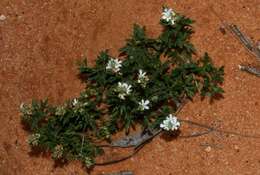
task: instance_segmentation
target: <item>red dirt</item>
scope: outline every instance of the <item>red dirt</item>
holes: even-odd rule
[[[76,97],[83,88],[83,85],[77,77],[75,62],[84,55],[93,60],[101,49],[110,48],[111,53],[116,55],[118,48],[122,46],[132,29],[132,24],[137,23],[147,26],[148,34],[154,36],[161,30],[158,24],[162,5],[167,4],[182,13],[196,20],[193,41],[200,54],[205,51],[211,55],[217,65],[225,65],[225,82],[223,86],[226,92],[223,99],[210,104],[207,100],[202,101],[198,98],[186,105],[179,116],[180,118],[194,120],[205,124],[216,125],[223,129],[233,130],[241,133],[260,134],[260,92],[260,79],[238,70],[238,64],[247,63],[257,64],[254,57],[250,56],[240,43],[229,34],[223,35],[219,30],[220,22],[210,9],[210,4],[225,19],[240,26],[242,30],[256,41],[260,35],[260,0],[207,0],[178,0],[174,1],[152,0],[148,1],[134,0],[42,0],[33,1],[29,0],[0,0],[0,15],[3,14],[7,17],[5,21],[0,21],[0,60],[1,64],[0,73],[0,114],[1,118],[0,129],[0,175],[60,175],[67,174],[71,175],[86,174],[86,171],[79,162],[72,162],[62,167],[54,168],[54,163],[49,157],[29,155],[30,149],[26,142],[27,133],[20,124],[19,105],[23,102],[29,102],[33,97],[38,99],[48,97],[53,104],[62,103],[65,99]],[[95,167],[91,174],[95,175],[123,170],[131,170],[138,175],[168,175],[172,174],[213,175],[243,175],[260,174],[260,140],[220,134],[212,134],[192,139],[177,139],[170,141],[166,141],[160,137],[156,138],[135,156],[128,160],[111,166],[101,167]],[[192,128],[184,126],[181,130],[185,133],[192,132]],[[211,145],[211,149],[201,146],[206,144]]]

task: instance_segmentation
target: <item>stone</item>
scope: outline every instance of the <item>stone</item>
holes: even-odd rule
[[[234,147],[234,149],[238,152],[239,152],[239,148],[236,144]]]
[[[6,20],[6,16],[2,14],[1,16],[0,14],[0,21],[2,21]]]
[[[206,152],[209,152],[213,149],[209,146],[207,146],[205,149]]]

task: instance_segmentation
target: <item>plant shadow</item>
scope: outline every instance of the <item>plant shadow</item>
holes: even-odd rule
[[[172,132],[163,132],[160,137],[166,141],[167,142],[174,141],[172,140],[178,139],[176,138],[180,135],[181,131],[179,130]]]
[[[222,94],[215,94],[214,96],[210,97],[209,102],[211,104],[212,104],[216,101],[218,101],[222,99],[224,99],[224,95]],[[201,96],[200,100],[201,98],[201,101],[204,101],[206,98],[206,96]]]
[[[50,157],[50,153],[45,151],[43,151],[43,149],[39,147],[31,147],[31,149],[28,154],[33,157],[42,157],[49,158]]]
[[[68,160],[64,159],[57,159],[59,160],[54,160],[54,163],[53,168],[59,168],[57,167],[62,168],[66,165],[68,165]]]
[[[32,147],[28,154],[30,155],[28,156],[36,157],[40,157],[48,159],[52,158],[51,157],[51,153],[48,151],[44,151],[44,149],[39,147]],[[61,168],[68,164],[68,160],[64,159],[56,159],[58,160],[54,160],[53,168],[55,169],[55,168],[59,167]]]

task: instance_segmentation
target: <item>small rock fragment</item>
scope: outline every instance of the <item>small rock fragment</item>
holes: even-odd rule
[[[0,21],[2,21],[6,20],[6,16],[2,14],[1,16],[0,14]]]
[[[239,152],[239,148],[236,144],[234,147],[234,149],[238,152]]]
[[[224,26],[220,26],[219,28],[220,32],[224,35],[226,34],[226,31]]]
[[[207,146],[205,149],[206,152],[209,152],[213,149],[209,146]]]

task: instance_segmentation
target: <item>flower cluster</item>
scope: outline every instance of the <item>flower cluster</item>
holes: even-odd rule
[[[139,109],[142,111],[150,109],[149,108],[150,101],[148,100],[143,100],[142,98],[141,102],[137,103],[139,104]]]
[[[92,167],[95,163],[94,160],[89,157],[85,157],[84,159],[84,163],[87,168],[88,168]]]
[[[64,150],[62,145],[57,145],[54,149],[53,153],[52,154],[52,158],[58,160],[56,159],[61,159],[63,155]]]
[[[118,82],[118,85],[116,89],[116,92],[118,92],[118,97],[123,100],[124,100],[126,96],[130,95],[130,94],[132,90],[132,88],[131,90],[132,86],[127,84],[128,83],[124,83]]]
[[[35,133],[35,134],[30,135],[27,141],[29,145],[34,146],[38,146],[39,142],[39,140],[41,136],[39,133]]]
[[[169,114],[164,121],[160,124],[160,128],[161,128],[167,131],[171,131],[178,130],[179,126],[180,128],[180,123],[176,117],[171,114]]]
[[[108,128],[109,127],[104,126],[100,128],[100,136],[105,138],[108,139],[110,138],[111,134]]]
[[[84,113],[85,108],[84,110],[84,108],[90,104],[88,103],[90,102],[86,101],[85,102],[79,99],[75,98],[71,101],[71,102],[73,109],[74,107],[74,112],[77,113],[82,113],[80,114]],[[56,113],[55,113],[56,115],[59,114],[59,113],[64,115],[66,112],[66,110],[64,109],[56,109]]]
[[[148,76],[147,76],[145,71],[144,73],[142,69],[140,69],[138,74],[138,78],[137,82],[140,84],[141,84],[142,87],[145,88],[147,84],[147,83],[149,80]]]
[[[106,70],[110,70],[114,72],[115,73],[119,72],[121,67],[122,67],[122,61],[120,60],[111,58],[108,62],[106,68]]]
[[[20,107],[20,111],[25,115],[31,115],[32,114],[31,107],[30,106],[23,103],[21,103]]]
[[[78,98],[77,100],[76,98],[72,100],[72,105],[75,106],[77,105],[79,101],[78,102]]]
[[[60,106],[56,108],[55,115],[60,116],[61,116],[65,115],[66,111],[65,107],[61,106]]]
[[[170,8],[165,7],[163,10],[161,19],[164,20],[172,25],[174,25],[176,21],[176,13]]]

